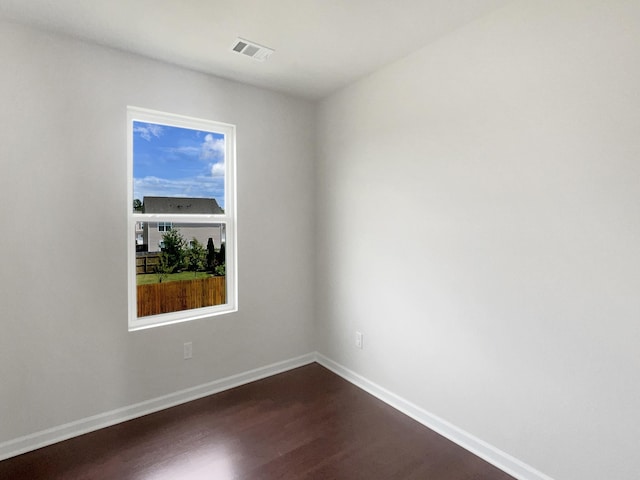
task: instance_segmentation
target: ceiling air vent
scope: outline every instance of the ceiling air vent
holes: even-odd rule
[[[235,52],[240,53],[258,61],[264,61],[270,57],[274,50],[270,48],[262,46],[254,42],[249,41],[241,38],[237,38],[232,47],[232,50]]]

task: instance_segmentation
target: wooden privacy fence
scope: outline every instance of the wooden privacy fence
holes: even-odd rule
[[[150,284],[137,286],[137,311],[139,317],[223,304],[226,303],[226,276],[216,276],[207,278]]]
[[[160,263],[160,253],[156,252],[152,253],[136,254],[136,274],[143,274],[154,273],[156,272],[156,268]]]

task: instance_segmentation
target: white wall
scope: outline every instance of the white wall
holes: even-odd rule
[[[521,0],[513,3],[324,100],[320,106],[318,185],[318,336],[319,352],[558,480],[638,479],[640,457],[637,452],[640,429],[640,294],[640,3],[635,1]],[[364,350],[354,348],[355,330],[364,332]]]
[[[631,1],[521,0],[452,34],[321,102],[317,134],[312,103],[10,24],[0,23],[0,216],[4,230],[0,238],[0,442],[312,351],[316,347],[325,355],[559,480],[633,479],[640,469],[636,446],[640,426],[639,343],[640,337],[640,161],[640,55],[640,4]],[[126,104],[231,122],[238,126],[238,181],[240,310],[237,314],[131,333],[127,332],[126,241]],[[194,360],[182,361],[182,342],[194,341]],[[364,331],[365,349],[354,349],[354,330]],[[317,279],[312,278],[315,235],[319,249]],[[321,158],[314,172],[313,159],[316,142]],[[316,307],[315,338],[312,323],[314,300]]]
[[[0,236],[0,442],[187,388],[312,351],[313,241],[312,206],[315,111],[312,103],[14,25],[0,23],[0,211],[3,230]],[[239,313],[131,333],[127,332],[126,108],[127,104],[237,124]],[[182,360],[182,344],[193,340],[194,359]]]

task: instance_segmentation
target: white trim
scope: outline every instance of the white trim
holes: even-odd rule
[[[401,412],[498,468],[508,474],[519,480],[553,480],[552,478],[482,440],[414,404],[358,374],[320,354],[316,352],[316,362],[358,387],[362,389]]]
[[[58,442],[116,424],[175,406],[277,374],[315,362],[315,353],[308,354],[244,372],[146,401],[100,414],[82,419],[0,443],[0,460],[2,460]]]

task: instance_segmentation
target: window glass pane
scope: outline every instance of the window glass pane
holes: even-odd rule
[[[221,133],[137,121],[133,121],[133,213],[207,214],[224,214],[225,202],[225,136]]]
[[[163,232],[159,231],[158,224],[153,222],[144,222],[142,246],[136,243],[136,260],[137,316],[142,317],[159,314],[226,304],[226,223],[173,223],[172,228]]]

